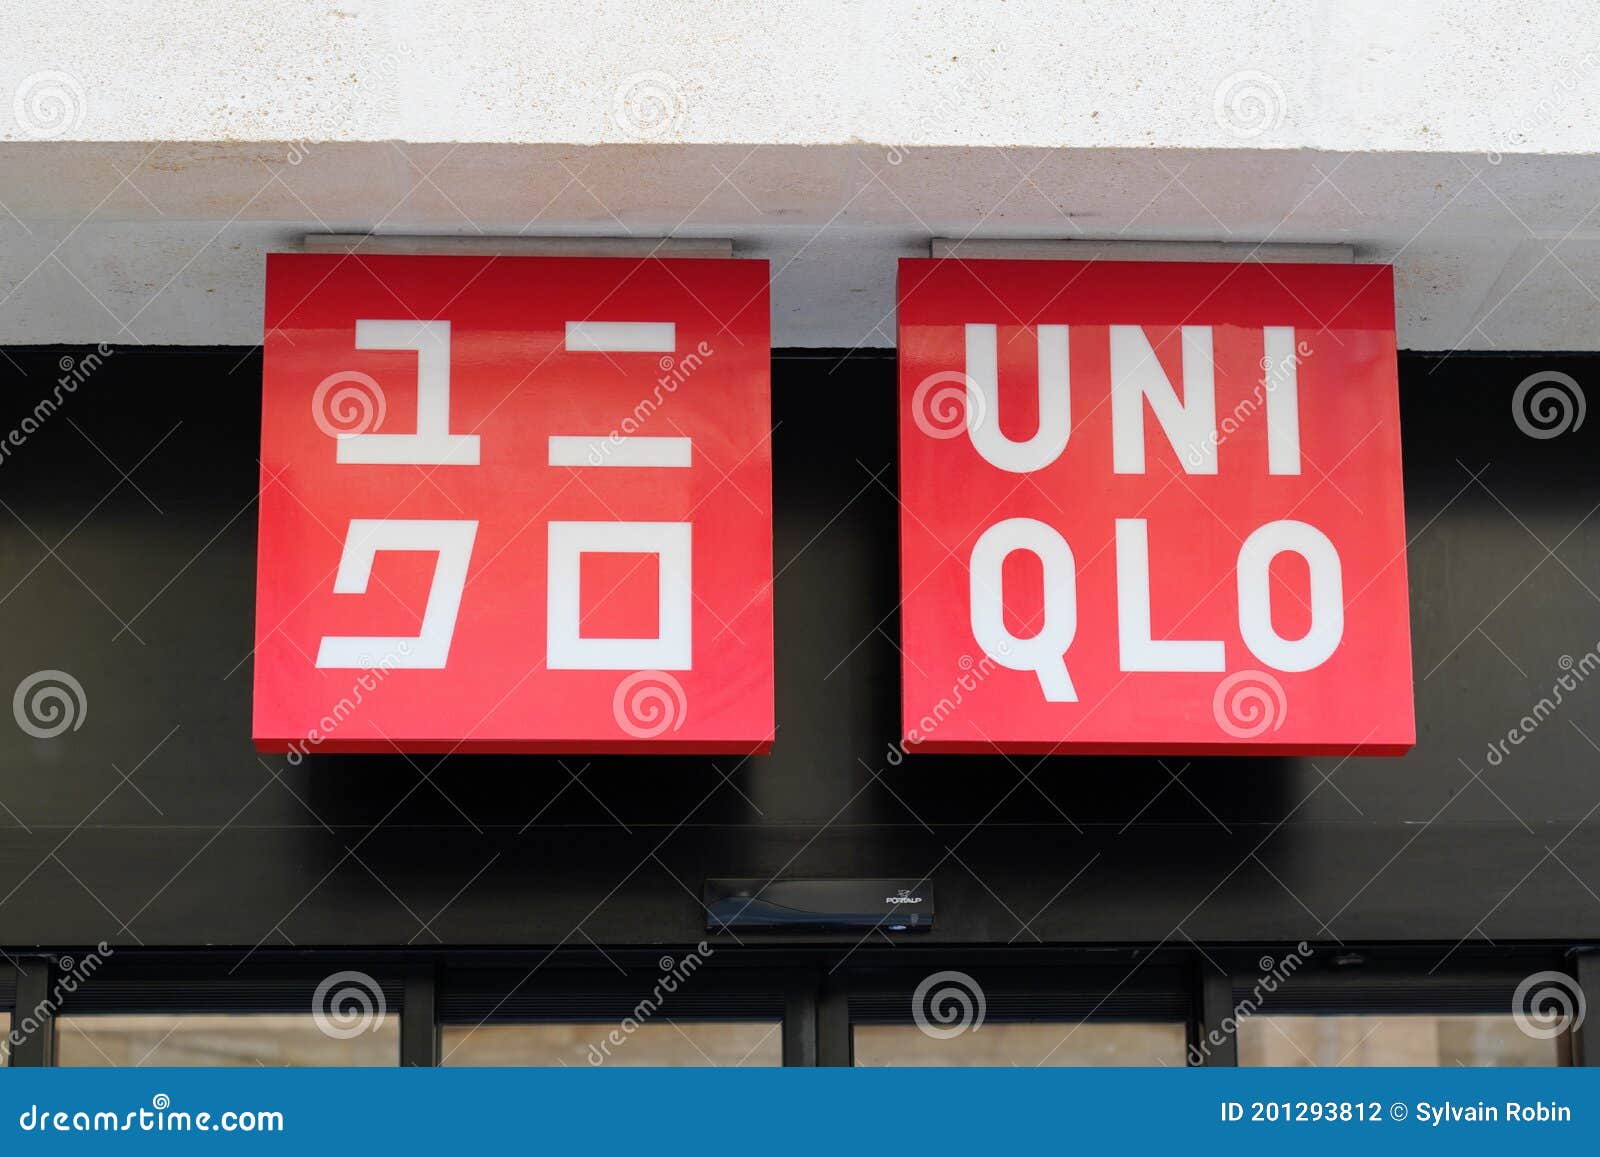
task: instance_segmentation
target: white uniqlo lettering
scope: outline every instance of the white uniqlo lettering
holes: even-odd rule
[[[972,634],[985,653],[1002,667],[1034,673],[1048,702],[1076,702],[1078,697],[1065,660],[1077,630],[1076,574],[1072,548],[1055,528],[1033,518],[1009,518],[991,525],[978,539],[969,559],[969,609]],[[1325,534],[1307,523],[1287,519],[1265,523],[1243,540],[1237,559],[1238,626],[1244,643],[1259,662],[1282,672],[1306,671],[1326,662],[1341,644],[1344,627],[1342,568],[1338,551]],[[1147,405],[1189,473],[1214,476],[1218,471],[1213,330],[1208,326],[1181,326],[1182,398],[1166,375],[1141,325],[1112,325],[1108,327],[1113,472],[1120,475],[1146,472],[1145,422]],[[979,456],[999,470],[1024,474],[1048,468],[1065,450],[1071,431],[1069,329],[1065,326],[1037,326],[1038,429],[1025,442],[1007,438],[999,429],[997,326],[977,323],[964,325],[968,435]],[[1227,670],[1224,640],[1155,638],[1151,601],[1150,529],[1146,518],[1115,519],[1116,589],[1119,665],[1122,672],[1221,672]],[[1302,356],[1291,326],[1268,326],[1262,332],[1269,475],[1297,475],[1302,471],[1297,368]],[[1269,572],[1274,557],[1287,551],[1304,557],[1310,574],[1311,624],[1303,638],[1285,639],[1272,624]],[[1002,572],[1006,558],[1016,550],[1034,553],[1043,568],[1043,624],[1032,636],[1018,637],[1006,627]],[[1188,562],[1180,558],[1169,570],[1182,570]]]
[[[554,670],[687,670],[692,666],[692,524],[688,522],[598,521],[552,521],[548,526],[547,575],[547,668]],[[658,560],[657,633],[654,638],[586,637],[581,630],[581,558],[586,553],[654,554]],[[688,468],[693,444],[688,437],[603,434],[550,435],[546,458],[550,465],[574,467]],[[675,348],[675,323],[568,321],[565,328],[564,350],[575,353],[671,353]]]
[[[1076,634],[1077,618],[1075,561],[1070,547],[1056,529],[1031,518],[1012,518],[997,523],[984,532],[973,548],[969,564],[969,592],[971,627],[976,640],[990,658],[1007,669],[1035,672],[1047,702],[1076,702],[1078,697],[1063,658]],[[1011,633],[1004,621],[1003,563],[1013,551],[1029,551],[1039,558],[1043,571],[1043,623],[1032,637],[1022,638]]]
[[[333,589],[336,594],[365,594],[377,551],[437,551],[437,563],[418,636],[323,636],[315,662],[318,668],[367,668],[381,663],[394,668],[436,669],[445,667],[466,581],[468,565],[478,525],[477,520],[352,519],[347,530]],[[450,322],[361,319],[355,325],[355,348],[373,350],[414,350],[417,354],[417,432],[410,434],[353,433],[336,437],[336,461],[341,464],[374,465],[479,465],[479,436],[450,434]]]
[[[692,666],[692,524],[685,522],[601,522],[553,521],[548,525],[547,668],[554,670],[686,670]],[[655,554],[658,559],[658,632],[655,638],[584,637],[581,632],[580,579],[581,556],[587,553]]]
[[[1051,465],[1065,449],[1071,432],[1069,358],[1069,329],[1063,325],[1041,325],[1037,327],[1037,368],[1038,426],[1033,436],[1025,441],[1014,441],[1001,432],[999,418],[997,327],[991,324],[969,324],[965,326],[965,356],[968,399],[965,408],[968,435],[976,451],[993,466],[1012,473],[1028,473]]]
[[[1317,528],[1297,520],[1277,520],[1260,526],[1241,544],[1237,564],[1238,609],[1240,633],[1249,650],[1262,662],[1280,671],[1297,672],[1313,669],[1328,659],[1343,639],[1344,609],[1341,558],[1331,541]],[[1310,583],[1311,626],[1305,635],[1296,641],[1282,638],[1272,624],[1269,572],[1273,559],[1284,551],[1299,554],[1307,564]]]
[[[1222,640],[1199,640],[1153,639],[1151,622],[1148,524],[1146,519],[1117,519],[1115,529],[1120,667],[1124,671],[1168,671],[1219,672],[1225,670],[1225,649]]]
[[[605,434],[595,436],[573,435],[551,435],[548,440],[548,461],[551,466],[591,467],[688,468],[691,463],[691,441],[688,437]]]
[[[1181,331],[1183,401],[1179,400],[1143,330],[1138,325],[1114,325],[1110,327],[1110,354],[1114,474],[1144,474],[1145,470],[1144,404],[1146,400],[1188,474],[1212,475],[1217,473],[1217,451],[1212,330],[1210,326],[1182,326]]]
[[[381,665],[397,668],[440,669],[446,664],[468,572],[468,565],[478,525],[476,520],[355,519],[350,522],[334,584],[335,594],[365,594],[376,554],[380,551],[435,551],[438,555],[420,630],[416,636],[325,636],[321,640],[316,661],[317,668],[368,668]]]
[[[1295,343],[1293,327],[1274,327],[1263,329],[1263,342],[1267,397],[1266,404],[1269,452],[1269,473],[1275,475],[1297,475],[1301,473],[1297,367],[1300,359]]]
[[[475,434],[450,434],[450,325],[449,321],[380,320],[364,319],[356,321],[356,348],[367,350],[414,350],[417,354],[417,407],[416,432],[408,434],[360,433],[336,437],[336,461],[341,464],[478,466],[479,462],[479,437]]]

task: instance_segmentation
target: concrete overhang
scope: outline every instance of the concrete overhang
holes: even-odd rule
[[[263,255],[315,232],[732,238],[737,253],[772,261],[774,340],[780,346],[892,346],[894,257],[927,254],[930,237],[1147,239],[1354,245],[1357,260],[1395,263],[1401,346],[1414,349],[1600,349],[1600,46],[1572,14],[1479,2],[1063,5],[1035,0],[867,5],[826,1],[754,9],[742,4],[378,3],[222,0],[204,7],[126,0],[97,5],[41,0],[2,20],[0,99],[0,342],[254,343],[260,340]]]

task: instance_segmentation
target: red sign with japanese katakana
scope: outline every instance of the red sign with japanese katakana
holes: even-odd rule
[[[329,255],[270,255],[267,268],[254,715],[256,745],[270,751],[544,752],[765,751],[773,734],[772,548],[768,268],[746,260]]]

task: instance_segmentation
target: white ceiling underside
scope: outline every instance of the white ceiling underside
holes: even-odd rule
[[[38,0],[0,17],[0,343],[254,344],[260,340],[263,257],[314,232],[731,238],[736,254],[770,261],[776,346],[879,347],[893,345],[895,257],[927,255],[930,238],[1078,238],[1352,244],[1359,260],[1394,263],[1401,346],[1421,350],[1600,350],[1600,4],[1504,5],[1486,0],[1156,3],[945,2],[664,5],[638,0],[605,4],[215,0],[200,22],[190,6],[142,0]]]

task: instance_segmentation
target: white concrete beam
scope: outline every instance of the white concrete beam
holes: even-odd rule
[[[1354,246],[1358,260],[1394,261],[1402,346],[1424,349],[1600,349],[1600,23],[1568,4],[1502,5],[1483,0],[1082,3],[1035,0],[924,0],[887,5],[808,0],[793,4],[416,0],[215,0],[204,7],[151,0],[36,0],[0,15],[0,342],[252,343],[260,339],[262,255],[315,232],[454,233],[468,236],[732,238],[738,252],[773,261],[774,340],[781,345],[892,345],[894,257],[925,253],[931,237],[1303,243]]]
[[[216,0],[200,5],[157,0],[30,0],[0,17],[0,91],[11,93],[5,136],[104,141],[371,141],[603,144],[637,142],[1079,148],[1274,148],[1393,152],[1590,152],[1600,117],[1600,51],[1593,5],[1545,2],[1509,5],[1491,0],[1210,0],[1200,5],[1151,0],[1064,4],[1055,0],[801,0],[795,3],[512,0]]]

